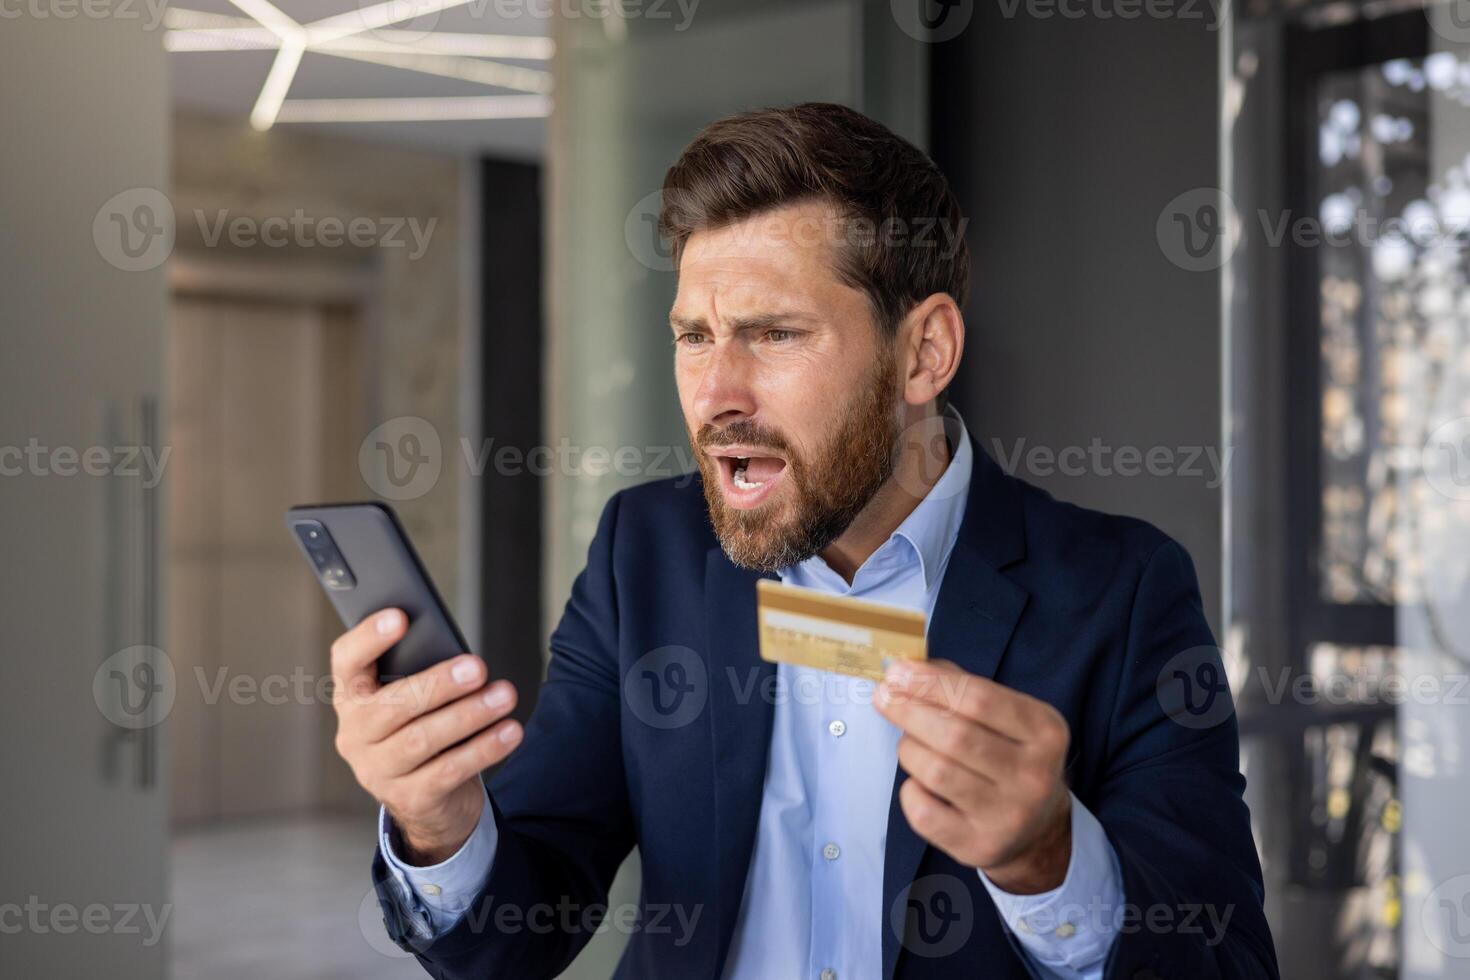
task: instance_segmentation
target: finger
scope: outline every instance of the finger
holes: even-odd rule
[[[967,672],[949,661],[900,661],[891,664],[883,682],[901,698],[921,700],[947,708],[1017,741],[1025,741],[1038,723],[1040,715],[1054,709],[1037,699],[1005,687],[987,678]]]
[[[463,783],[502,761],[519,745],[523,737],[523,729],[519,723],[508,718],[460,745],[440,754],[404,779],[411,784],[410,791],[442,796],[446,796]]]
[[[334,690],[353,697],[360,698],[370,695],[378,689],[376,661],[402,637],[406,629],[406,618],[400,610],[389,608],[371,614],[354,627],[341,635],[332,644],[330,661]]]
[[[970,824],[959,810],[927,789],[914,778],[904,780],[899,792],[901,808],[911,827],[918,836],[954,857],[965,850],[971,834]]]
[[[966,766],[938,752],[914,738],[906,736],[898,744],[898,760],[900,767],[932,794],[949,803],[973,818],[984,811],[997,797],[997,785]]]
[[[1011,775],[1022,762],[1023,747],[1018,743],[980,724],[927,701],[910,699],[886,700],[881,693],[874,701],[882,714],[912,738],[991,781],[1001,782]]]
[[[502,680],[417,719],[399,730],[382,743],[387,775],[400,776],[413,771],[448,748],[462,742],[508,715],[518,700],[513,684]]]
[[[479,689],[485,682],[487,675],[486,665],[478,656],[466,653],[384,686],[359,709],[359,733],[367,742],[374,743],[385,740],[416,719]]]

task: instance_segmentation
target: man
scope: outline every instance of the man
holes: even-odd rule
[[[1172,678],[1223,677],[1187,554],[1150,525],[1068,506],[1001,472],[944,402],[962,355],[969,258],[961,240],[923,231],[964,228],[954,195],[930,160],[876,123],[842,106],[812,104],[733,116],[703,130],[666,175],[661,228],[673,245],[680,282],[671,317],[676,381],[700,480],[655,482],[613,496],[552,641],[547,680],[526,731],[507,718],[516,694],[469,655],[379,689],[373,663],[404,633],[403,615],[389,609],[348,632],[333,647],[334,674],[350,696],[339,699],[339,751],[385,810],[375,875],[390,932],[437,978],[555,977],[602,924],[631,932],[618,977],[849,980],[860,978],[1251,978],[1277,976],[1239,768],[1237,731],[1230,710],[1178,715],[1165,691]],[[929,662],[894,664],[881,684],[759,659],[754,586],[759,578],[921,610],[928,618]],[[642,855],[641,919],[603,921],[609,881],[635,844]],[[478,773],[504,760],[487,791]]]

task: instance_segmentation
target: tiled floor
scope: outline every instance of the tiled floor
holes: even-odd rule
[[[417,963],[387,940],[368,874],[376,833],[371,818],[321,817],[250,823],[228,828],[183,833],[176,836],[172,853],[173,919],[167,927],[172,940],[172,977],[176,980],[384,980],[427,976]]]

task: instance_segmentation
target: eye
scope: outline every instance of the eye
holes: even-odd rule
[[[706,335],[698,332],[685,332],[678,335],[674,338],[674,342],[675,346],[698,346],[703,344],[707,339]]]
[[[766,331],[766,339],[775,343],[783,343],[797,338],[797,331],[776,328]]]

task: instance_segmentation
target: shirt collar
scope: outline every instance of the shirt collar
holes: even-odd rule
[[[947,467],[925,497],[895,530],[892,537],[906,539],[919,557],[926,588],[932,588],[941,574],[962,522],[973,468],[973,453],[967,428],[957,410],[948,406],[944,418],[944,431],[950,444],[951,458]]]

